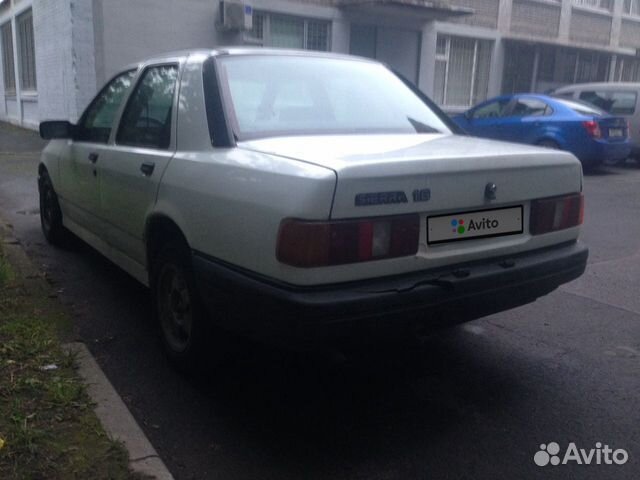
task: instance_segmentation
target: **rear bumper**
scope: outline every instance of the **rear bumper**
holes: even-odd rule
[[[325,327],[346,327],[350,329],[373,326],[383,320],[399,328],[402,323],[420,321],[425,327],[460,323],[528,303],[554,290],[560,285],[578,277],[584,272],[588,256],[588,248],[577,241],[549,248],[506,257],[501,257],[435,270],[418,272],[372,280],[313,287],[301,287],[285,284],[236,269],[198,253],[194,253],[193,262],[197,282],[204,300],[210,308],[219,311],[221,303],[229,307],[222,323],[233,329],[275,335],[303,334],[312,336],[325,334]]]
[[[582,162],[586,164],[598,164],[604,162],[614,162],[626,159],[630,155],[632,148],[632,144],[626,141],[617,143],[599,140],[594,140],[587,144],[581,153],[577,155]]]

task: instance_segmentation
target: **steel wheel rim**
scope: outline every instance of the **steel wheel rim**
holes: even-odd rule
[[[158,284],[158,309],[161,325],[166,342],[172,350],[178,353],[184,352],[190,344],[193,324],[193,315],[191,297],[182,271],[176,266],[172,264],[166,264],[162,269]]]

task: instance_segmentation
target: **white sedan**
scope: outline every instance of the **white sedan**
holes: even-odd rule
[[[73,232],[145,285],[150,285],[166,351],[180,365],[190,365],[213,346],[211,333],[228,329],[293,341],[327,335],[344,327],[354,332],[383,322],[397,331],[417,322],[425,327],[459,323],[530,302],[583,273],[589,250],[577,240],[583,216],[582,174],[580,162],[569,153],[467,137],[418,90],[375,61],[333,54],[257,49],[224,49],[164,55],[118,73],[98,94],[75,125],[65,121],[42,122],[39,132],[51,141],[43,153],[39,171],[42,228],[48,241],[59,245]]]

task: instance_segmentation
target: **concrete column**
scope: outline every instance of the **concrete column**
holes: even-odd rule
[[[491,57],[491,61],[487,94],[487,99],[501,94],[505,55],[505,50],[504,41],[499,37],[494,43]]]
[[[500,0],[499,5],[497,28],[499,32],[504,33],[509,32],[510,28],[512,13],[512,8],[513,0]]]
[[[19,57],[19,49],[16,17],[12,16],[11,20],[14,61],[15,84],[16,102],[17,122],[21,125],[23,120],[22,109],[21,93],[20,70],[21,72]]]
[[[435,22],[432,21],[425,24],[422,30],[421,40],[420,57],[419,61],[418,88],[430,97],[433,97],[434,81],[435,61],[437,37],[437,32],[435,26]]]
[[[349,21],[341,18],[342,19],[333,19],[331,27],[331,51],[335,52],[348,54],[350,51],[350,29],[351,25]]]
[[[615,76],[615,72],[617,64],[617,55],[613,54],[615,55],[612,55],[609,67],[609,72],[607,81],[612,82],[616,81]]]
[[[569,41],[569,36],[572,10],[571,5],[571,0],[562,0],[561,7],[561,11],[559,25],[559,32],[558,39],[565,42]]]
[[[621,28],[622,18],[622,13],[624,5],[624,0],[614,0],[613,9],[612,15],[613,14],[611,27],[610,46],[615,47],[619,46]]]

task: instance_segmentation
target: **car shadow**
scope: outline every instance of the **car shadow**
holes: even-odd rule
[[[80,242],[73,251],[55,251],[53,282],[76,319],[78,337],[85,342],[176,478],[210,478],[213,472],[220,478],[413,478],[426,461],[445,474],[452,459],[442,439],[453,434],[459,447],[471,452],[476,438],[464,434],[469,425],[510,412],[522,412],[522,405],[530,404],[530,385],[526,385],[523,372],[535,372],[526,353],[513,352],[513,345],[493,341],[492,337],[471,334],[464,326],[442,331],[427,337],[421,344],[377,343],[354,349],[344,358],[318,353],[299,353],[247,340],[236,341],[225,363],[189,377],[174,370],[163,354],[150,310],[148,291],[92,249]],[[418,451],[429,459],[420,458],[415,465],[402,463]],[[552,397],[538,406],[553,409]],[[497,442],[509,442],[502,433]]]
[[[619,175],[623,173],[622,169],[618,166],[609,165],[605,165],[604,164],[591,167],[583,167],[583,172],[585,176],[600,176]]]

